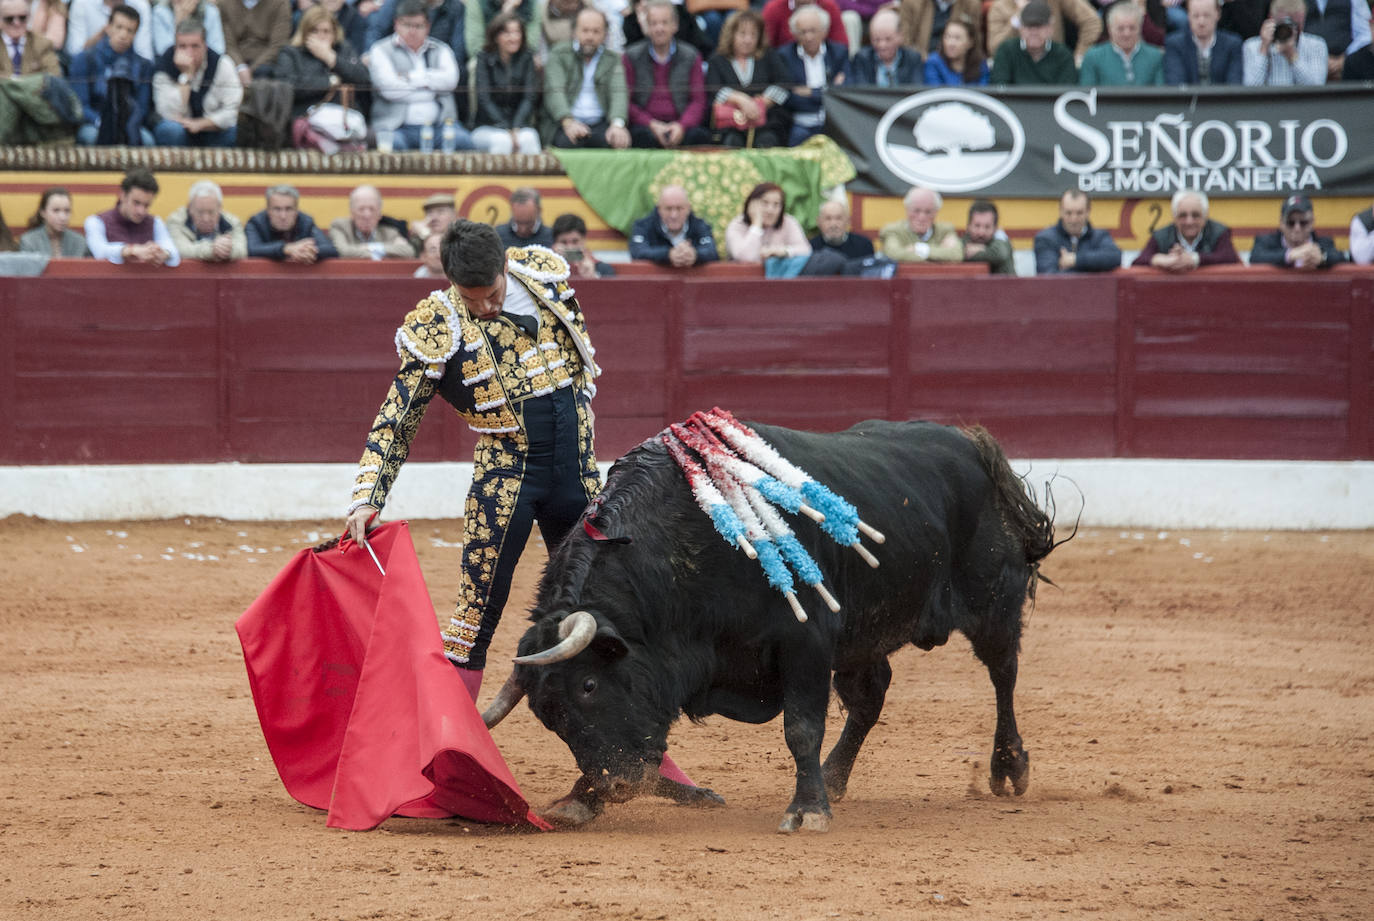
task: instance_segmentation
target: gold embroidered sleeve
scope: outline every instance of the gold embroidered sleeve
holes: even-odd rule
[[[356,479],[348,512],[364,504],[381,509],[393,483],[408,455],[409,448],[436,389],[437,382],[425,374],[428,364],[409,356],[398,372],[369,432]]]

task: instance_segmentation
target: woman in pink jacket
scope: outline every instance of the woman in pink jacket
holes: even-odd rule
[[[760,263],[770,258],[811,255],[811,247],[799,222],[786,212],[785,194],[779,185],[769,182],[757,184],[746,198],[742,212],[731,220],[726,229],[725,236],[729,260],[739,262]]]

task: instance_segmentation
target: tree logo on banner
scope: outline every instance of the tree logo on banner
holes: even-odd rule
[[[970,191],[990,186],[1008,175],[1018,164],[1024,152],[1026,140],[1023,126],[1010,108],[998,100],[970,90],[947,88],[913,94],[888,110],[878,124],[875,135],[875,147],[885,167],[902,181],[946,192]]]

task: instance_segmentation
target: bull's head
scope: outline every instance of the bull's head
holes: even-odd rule
[[[657,781],[657,769],[665,751],[669,722],[652,703],[652,688],[635,686],[647,683],[648,672],[637,672],[632,649],[613,624],[585,610],[545,616],[529,628],[520,642],[515,671],[483,716],[491,727],[511,710],[522,696],[527,696],[534,714],[569,746],[584,776],[603,799],[618,802],[647,791]]]

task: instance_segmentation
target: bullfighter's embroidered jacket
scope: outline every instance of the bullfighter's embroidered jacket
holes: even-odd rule
[[[382,508],[429,403],[436,392],[449,402],[472,429],[481,434],[475,460],[479,467],[489,454],[523,453],[526,445],[519,406],[525,401],[547,395],[560,388],[575,387],[589,396],[595,391],[594,378],[600,374],[579,305],[568,282],[570,268],[560,255],[538,245],[508,249],[508,277],[528,289],[539,312],[539,330],[534,336],[504,314],[481,320],[470,314],[455,287],[432,292],[409,313],[396,334],[396,348],[402,364],[370,430],[355,483],[349,512],[364,504]]]

